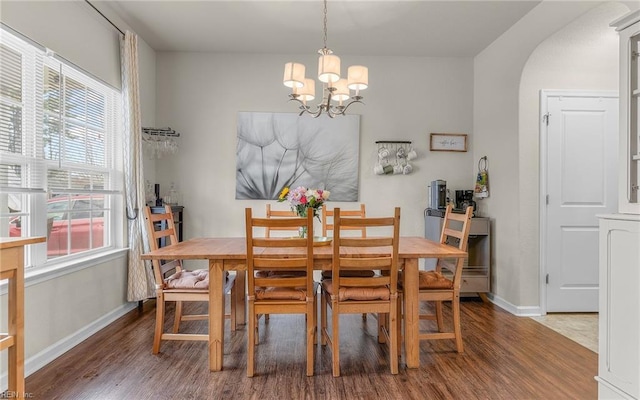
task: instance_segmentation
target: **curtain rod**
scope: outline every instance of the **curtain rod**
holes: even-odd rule
[[[97,12],[107,21],[117,30],[124,36],[125,36],[125,33],[108,18],[99,10],[92,4],[87,0],[84,1],[88,4]]]

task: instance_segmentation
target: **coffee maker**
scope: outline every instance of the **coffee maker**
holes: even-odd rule
[[[442,180],[436,180],[431,182],[430,186],[429,195],[429,204],[428,208],[435,210],[442,210],[446,209],[447,205],[447,198],[446,181]]]
[[[465,212],[468,206],[473,206],[473,214],[475,217],[476,206],[476,202],[473,200],[474,192],[473,190],[455,190],[455,197],[456,211]]]

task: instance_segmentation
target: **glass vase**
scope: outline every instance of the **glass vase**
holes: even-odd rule
[[[306,226],[304,227],[299,227],[299,237],[302,238],[306,238],[307,236],[307,228]]]

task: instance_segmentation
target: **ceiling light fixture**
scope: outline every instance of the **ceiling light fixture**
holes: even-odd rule
[[[318,66],[318,80],[322,81],[323,91],[323,98],[313,111],[307,103],[315,98],[315,80],[305,77],[305,65],[301,63],[289,62],[285,64],[283,84],[287,87],[292,88],[292,93],[289,95],[290,99],[300,103],[300,116],[307,113],[317,119],[324,111],[331,119],[337,115],[344,115],[349,106],[354,103],[363,103],[359,91],[368,88],[368,67],[360,65],[355,65],[348,68],[348,79],[340,78],[340,58],[327,48],[327,0],[324,0],[324,18],[323,22],[324,32],[324,47],[317,52],[320,54]],[[349,95],[351,89],[355,92],[353,96]]]

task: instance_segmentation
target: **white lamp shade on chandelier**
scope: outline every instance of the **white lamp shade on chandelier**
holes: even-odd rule
[[[305,75],[305,65],[300,63],[289,62],[285,64],[284,76],[283,81],[284,85],[290,88],[298,87],[297,88],[303,87],[304,83]]]
[[[314,79],[308,78],[304,78],[304,85],[298,91],[300,97],[304,102],[314,100],[315,98],[316,86],[315,88],[316,83]]]
[[[347,108],[354,103],[362,103],[362,98],[360,91],[368,88],[368,67],[361,65],[354,65],[347,68],[347,79],[341,79],[341,67],[340,58],[326,47],[327,25],[327,1],[324,0],[324,47],[318,51],[319,55],[317,79],[322,82],[323,98],[321,103],[313,110],[306,104],[315,98],[315,80],[305,77],[306,69],[304,64],[293,62],[286,62],[284,70],[283,84],[292,90],[289,98],[300,103],[301,114],[308,113],[315,118],[325,112],[332,118],[336,115],[344,115]],[[344,101],[349,101],[346,105],[342,105]],[[353,96],[350,91],[354,91]]]
[[[324,55],[324,54],[319,57],[318,68],[318,78],[321,82],[326,83],[337,82],[340,78],[340,57],[330,54]]]
[[[366,89],[368,86],[368,68],[364,66],[359,65],[355,65],[348,68],[348,88],[357,91]]]

